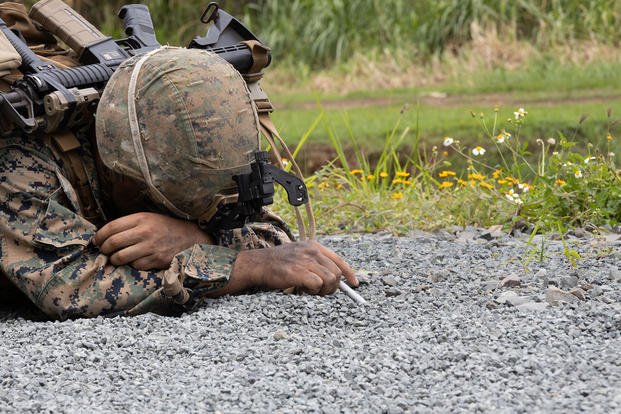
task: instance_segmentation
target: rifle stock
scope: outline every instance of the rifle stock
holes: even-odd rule
[[[127,38],[116,40],[103,34],[76,11],[61,0],[40,0],[31,9],[29,16],[73,49],[79,55],[79,60],[84,66],[66,69],[57,69],[53,64],[43,61],[0,19],[0,28],[22,58],[23,79],[15,84],[12,91],[0,94],[0,115],[9,121],[10,125],[28,133],[40,129],[50,132],[58,128],[77,126],[71,121],[77,118],[87,123],[88,117],[76,117],[71,114],[77,111],[85,113],[84,107],[93,108],[107,82],[120,64],[131,56],[139,55],[160,47],[156,37],[148,7],[141,4],[125,5],[118,13],[123,22]],[[204,38],[198,37],[188,46],[210,50],[229,62],[241,73],[248,76],[247,81],[252,92],[261,89],[256,87],[262,69],[270,64],[271,56],[268,48],[258,48],[256,44],[262,46],[256,37],[241,23],[216,5],[211,17],[216,20]],[[253,92],[261,99],[264,94]],[[3,136],[11,131],[0,131]]]

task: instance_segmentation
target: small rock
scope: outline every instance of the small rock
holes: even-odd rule
[[[360,285],[366,285],[370,284],[370,280],[369,276],[362,274],[358,274],[356,275]]]
[[[621,282],[621,270],[619,269],[617,269],[611,268],[608,276],[609,280],[617,282]]]
[[[283,340],[288,339],[289,335],[288,334],[285,330],[281,329],[277,329],[273,334],[273,338],[276,340]]]
[[[390,287],[390,288],[385,289],[385,295],[388,297],[394,297],[400,295],[402,292],[398,289],[394,287]]]
[[[489,281],[483,282],[483,287],[486,293],[493,291],[499,287],[499,282],[495,280],[493,280]]]
[[[486,308],[491,310],[492,309],[496,309],[498,307],[496,303],[494,301],[490,301],[486,303]]]
[[[506,304],[512,306],[517,306],[524,303],[531,301],[531,298],[524,296],[520,296],[512,291],[506,291],[501,294],[495,301],[501,304]]]
[[[426,284],[422,284],[415,287],[414,287],[413,291],[416,293],[423,292],[421,291],[426,291],[432,288],[432,285]]]
[[[546,292],[546,302],[551,305],[555,305],[559,302],[564,302],[568,303],[577,302],[579,299],[571,293],[562,290],[556,287],[549,287]]]
[[[502,304],[506,303],[510,298],[518,297],[517,293],[516,293],[512,291],[508,291],[501,293],[495,300],[495,302]]]
[[[448,278],[450,272],[444,268],[433,273],[428,274],[428,277],[431,282],[434,283],[440,282]]]
[[[534,277],[537,278],[543,278],[547,277],[547,273],[548,273],[546,269],[542,268],[535,273]]]
[[[578,278],[579,277],[571,275],[573,276],[566,276],[561,278],[559,282],[559,287],[566,290],[569,289],[576,287],[578,284]]]
[[[391,286],[392,287],[397,285],[398,283],[394,277],[390,276],[385,276],[381,278],[382,283],[387,286]]]
[[[604,293],[602,288],[599,286],[594,286],[589,292],[589,296],[593,298],[600,296]]]
[[[585,292],[583,289],[579,288],[573,288],[568,292],[575,296],[579,299],[581,300],[585,300],[586,298]]]
[[[463,244],[467,244],[473,241],[477,235],[475,232],[465,231],[461,233],[460,233],[456,240],[457,243]]]
[[[548,306],[549,305],[545,302],[537,302],[531,301],[516,306],[516,308],[522,311],[540,311],[545,310]]]
[[[516,275],[513,274],[506,277],[500,282],[498,286],[502,288],[503,287],[516,287],[521,285],[522,281],[520,277]]]
[[[577,228],[573,230],[573,235],[578,238],[584,238],[588,237],[588,232],[584,229],[581,228]]]

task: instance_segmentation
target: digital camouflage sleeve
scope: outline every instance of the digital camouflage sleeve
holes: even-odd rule
[[[30,138],[0,138],[0,271],[33,301],[48,316],[58,319],[124,314],[131,315],[147,312],[168,312],[178,300],[175,283],[190,292],[207,292],[224,286],[227,282],[238,251],[243,249],[269,247],[290,241],[292,237],[280,219],[266,212],[263,222],[250,224],[243,228],[220,232],[216,245],[196,245],[178,254],[167,271],[139,271],[128,266],[113,266],[91,241],[97,229],[93,223],[86,220],[81,213],[77,193],[63,171],[62,162],[42,139]],[[94,188],[97,188],[96,173],[85,164]]]

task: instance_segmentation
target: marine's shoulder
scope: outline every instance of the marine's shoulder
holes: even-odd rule
[[[52,153],[49,147],[49,142],[45,139],[41,137],[25,135],[12,135],[14,136],[0,137],[0,155],[17,150],[30,153],[35,156],[51,157]]]

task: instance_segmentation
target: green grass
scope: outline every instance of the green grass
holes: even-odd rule
[[[505,106],[500,107],[502,118],[510,118],[518,106],[525,106],[532,115],[522,131],[524,135],[536,138],[557,137],[559,132],[570,136],[577,132],[577,138],[582,142],[604,140],[610,126],[607,111],[610,107],[614,115],[621,116],[621,102],[617,100],[607,103],[569,103],[557,102],[553,105],[537,103]],[[455,107],[441,107],[426,105],[417,106],[416,100],[412,99],[410,108],[405,112],[402,125],[413,128],[404,141],[404,145],[412,142],[416,133],[416,125],[423,142],[429,145],[438,145],[444,136],[449,135],[468,143],[476,143],[481,134],[479,128],[473,121],[471,112],[491,114],[493,106],[473,103]],[[380,148],[387,134],[393,127],[400,114],[403,104],[380,107],[362,107],[326,110],[324,117],[336,136],[346,137],[351,133],[365,148]],[[322,109],[280,109],[272,116],[289,144],[295,145],[306,132],[320,113]],[[328,131],[319,127],[311,136],[310,142],[330,143]],[[528,94],[521,94],[523,102],[531,99]],[[589,117],[579,125],[579,121],[585,113]],[[516,101],[521,101],[515,96]]]

